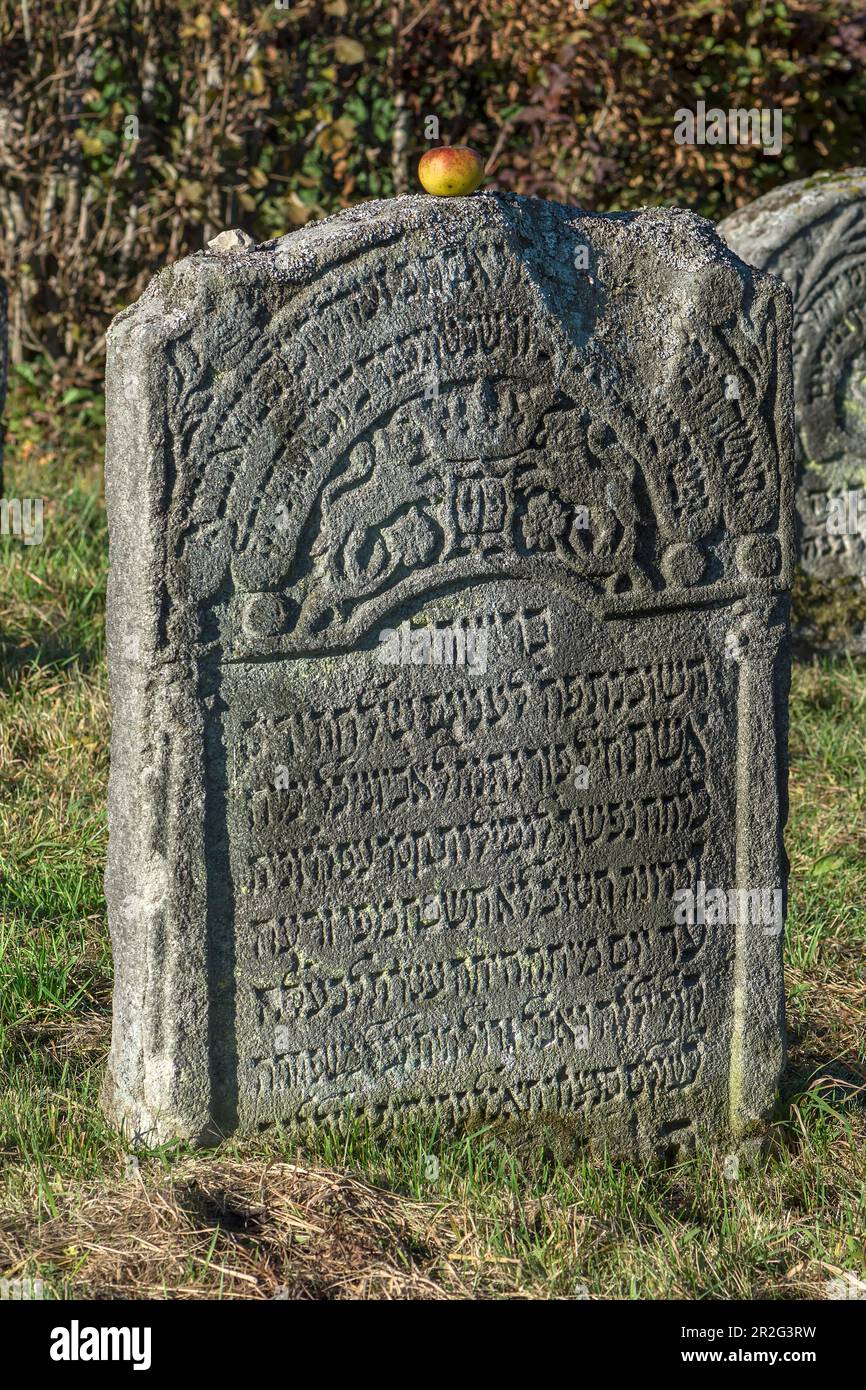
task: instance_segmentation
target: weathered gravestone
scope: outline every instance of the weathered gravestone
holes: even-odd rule
[[[785,185],[741,209],[720,224],[720,233],[741,258],[786,280],[794,297],[794,367],[797,473],[796,507],[799,518],[799,559],[805,571],[823,582],[858,578],[866,587],[866,170],[853,169]],[[810,634],[814,645],[841,645],[853,651],[866,651],[866,595],[863,620],[851,606],[843,641],[822,642],[818,633]]]
[[[784,1056],[781,939],[791,493],[790,296],[777,280],[745,268],[692,213],[654,210],[605,218],[534,200],[490,194],[441,201],[421,196],[369,204],[252,250],[235,236],[166,270],[109,333],[107,491],[111,529],[109,640],[113,709],[108,895],[116,965],[114,1036],[105,1098],[109,1114],[142,1136],[204,1139],[277,1121],[336,1123],[352,1107],[377,1124],[436,1114],[445,1123],[499,1116],[565,1120],[574,1135],[646,1156],[752,1131],[770,1107]]]

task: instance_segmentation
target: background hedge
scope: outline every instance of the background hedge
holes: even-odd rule
[[[866,163],[866,13],[860,1],[812,0],[764,4],[694,0],[596,0],[584,11],[577,0],[461,0],[458,4],[369,0],[221,0],[0,0],[0,265],[10,290],[10,348],[14,364],[39,357],[65,391],[93,383],[101,373],[105,330],[113,313],[136,297],[159,266],[200,247],[221,228],[239,224],[263,240],[355,202],[416,188],[415,164],[426,147],[425,118],[437,116],[442,141],[474,144],[488,160],[488,185],[604,210],[676,202],[717,218],[775,184],[824,168]],[[673,142],[674,112],[702,98],[711,106],[782,106],[786,141],[780,159],[743,147],[680,147]]]

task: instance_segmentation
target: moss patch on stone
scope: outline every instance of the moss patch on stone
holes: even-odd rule
[[[818,651],[844,650],[852,645],[852,637],[866,648],[866,590],[855,576],[826,581],[807,574],[798,567],[792,589],[792,624],[797,642]]]

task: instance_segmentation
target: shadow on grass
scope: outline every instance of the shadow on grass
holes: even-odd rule
[[[780,1102],[787,1108],[807,1097],[820,1100],[844,1112],[866,1115],[866,1076],[862,1069],[842,1058],[827,1058],[811,1052],[799,1055],[795,1065],[787,1068],[780,1089]]]
[[[104,656],[104,646],[101,640],[80,644],[65,642],[60,634],[53,634],[43,642],[31,641],[20,644],[5,641],[0,633],[0,691],[7,695],[12,694],[32,671],[37,670],[47,673],[54,672],[58,674],[76,670],[82,674],[90,674],[101,666]]]

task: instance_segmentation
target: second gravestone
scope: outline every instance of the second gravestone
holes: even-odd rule
[[[334,1123],[351,1109],[382,1125],[425,1115],[449,1123],[508,1116],[566,1121],[578,1137],[637,1155],[671,1154],[706,1139],[729,1143],[758,1126],[771,1107],[784,1053],[781,958],[787,639],[792,510],[788,291],[725,251],[709,224],[684,211],[598,217],[543,202],[488,194],[444,201],[418,197],[369,204],[254,250],[236,233],[164,272],[109,334],[107,491],[111,529],[109,640],[113,710],[108,895],[116,965],[115,1028],[105,1098],[110,1115],[144,1138],[210,1138],[275,1122]]]
[[[799,558],[805,572],[824,582],[857,579],[866,588],[866,170],[854,169],[784,185],[734,213],[719,225],[720,234],[741,258],[785,279],[794,297],[794,384],[797,421]],[[866,652],[866,596],[853,606],[848,600],[843,632],[823,638],[806,625],[802,634],[813,644]]]

